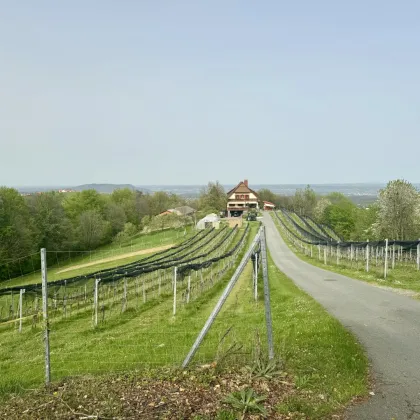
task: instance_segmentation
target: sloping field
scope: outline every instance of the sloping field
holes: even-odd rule
[[[57,274],[68,272],[73,270],[78,269],[94,266],[113,261],[121,260],[135,256],[144,255],[153,253],[165,250],[171,248],[175,244],[170,244],[168,245],[146,249],[134,252],[130,252],[125,254],[115,256],[101,259],[93,262],[75,265],[62,270],[57,271]]]

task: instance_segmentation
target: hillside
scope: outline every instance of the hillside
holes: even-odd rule
[[[133,191],[137,189],[131,184],[83,184],[85,185],[80,185],[72,188],[73,190],[78,191],[91,190],[91,189],[95,190],[100,193],[111,193],[115,190],[119,189],[123,189],[127,188]]]

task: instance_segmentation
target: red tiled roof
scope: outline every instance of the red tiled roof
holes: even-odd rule
[[[258,196],[258,194],[253,190],[246,186],[244,182],[242,181],[240,182],[239,182],[237,186],[228,192],[227,195],[229,196],[233,193],[242,193],[240,194],[247,193],[253,193],[257,198]]]

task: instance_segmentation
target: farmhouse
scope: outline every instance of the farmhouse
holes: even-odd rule
[[[227,213],[228,217],[237,217],[242,216],[242,214],[250,209],[258,209],[258,196],[256,192],[249,188],[247,179],[243,180],[237,186],[227,193],[228,198],[227,207]]]

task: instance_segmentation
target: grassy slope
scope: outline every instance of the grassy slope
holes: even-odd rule
[[[269,271],[271,286],[272,311],[276,349],[284,360],[287,368],[294,375],[296,385],[303,391],[297,396],[293,396],[279,406],[279,410],[283,412],[301,411],[312,419],[322,418],[350,401],[353,397],[367,395],[367,388],[368,362],[363,350],[352,335],[336,320],[331,316],[312,298],[294,285],[292,281],[279,271],[270,258],[269,263]]]
[[[352,336],[314,300],[300,290],[283,274],[278,270],[270,259],[269,264],[273,323],[276,353],[285,364],[285,368],[293,377],[298,390],[277,406],[279,412],[301,412],[312,418],[323,418],[350,401],[353,396],[365,394],[367,389],[367,361],[360,347]],[[90,317],[83,315],[54,323],[51,335],[52,369],[53,379],[57,380],[67,375],[111,372],[142,369],[147,366],[170,365],[179,366],[218,298],[235,267],[233,267],[219,283],[188,306],[180,309],[174,319],[171,314],[172,300],[170,296],[114,317],[95,330],[91,328]],[[202,345],[194,360],[194,364],[215,361],[221,365],[250,364],[260,340],[263,353],[266,348],[266,339],[263,296],[261,284],[257,304],[252,299],[251,266],[248,265]],[[42,343],[39,329],[31,330],[27,328],[21,335],[11,330],[0,331],[0,359],[2,363],[2,374],[0,378],[0,393],[4,394],[39,385],[42,381]],[[230,355],[227,350],[236,344],[244,347]],[[221,362],[227,352],[229,356]],[[256,223],[252,233],[256,232]]]
[[[101,269],[111,268],[145,258],[147,254],[139,256],[133,256],[126,258],[77,269],[71,271],[58,274],[56,273],[62,270],[73,266],[124,254],[169,244],[177,244],[189,238],[195,231],[188,229],[188,233],[185,237],[183,229],[171,229],[138,236],[127,242],[121,246],[115,246],[115,244],[110,244],[91,252],[87,251],[82,255],[74,256],[73,252],[68,254],[68,259],[63,261],[57,261],[54,265],[50,265],[48,269],[48,281],[52,281],[89,273]],[[41,283],[40,270],[34,273],[0,282],[0,288],[30,284]]]
[[[381,264],[376,267],[374,257],[371,260],[369,273],[365,271],[365,265],[363,261],[353,262],[353,267],[350,266],[350,262],[343,258],[337,267],[335,257],[332,262],[331,259],[327,260],[327,266],[323,262],[323,254],[321,254],[321,262],[318,258],[318,252],[316,246],[313,246],[313,257],[308,256],[296,247],[292,243],[283,232],[282,228],[274,215],[272,217],[282,237],[287,244],[299,258],[313,265],[353,278],[382,286],[387,286],[399,289],[411,290],[416,292],[420,292],[420,274],[412,264],[410,268],[399,263],[397,263],[394,269],[389,269],[386,281],[383,277],[383,268]]]

